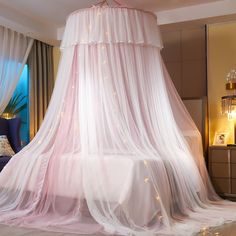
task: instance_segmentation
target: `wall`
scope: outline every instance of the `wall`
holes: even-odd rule
[[[228,121],[226,116],[221,114],[221,97],[227,94],[227,91],[225,89],[226,76],[230,69],[236,69],[236,23],[229,23],[208,25],[208,96],[209,114],[209,118],[210,144],[212,144],[214,137],[215,132],[219,131],[220,132],[228,131],[230,134],[229,138],[229,142],[232,143],[233,141],[233,121]]]
[[[162,51],[162,55],[165,63],[174,83],[176,88],[178,92],[182,98],[198,97],[207,96],[206,61],[206,34],[204,25],[196,25],[188,27],[181,25],[180,29],[178,24],[171,26],[162,26],[161,29],[164,46],[164,48]]]

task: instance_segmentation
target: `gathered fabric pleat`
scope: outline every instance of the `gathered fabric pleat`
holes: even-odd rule
[[[113,41],[80,43],[74,35],[68,32],[79,31],[77,22],[87,21],[93,23],[84,14],[96,17],[100,12],[106,26],[110,21],[115,33],[126,31],[131,27],[134,32],[140,28],[132,26],[126,21],[128,27],[120,29],[121,24],[112,22],[121,18],[123,12],[124,16],[137,17],[137,21],[144,26],[140,32],[144,37],[146,33],[143,28],[158,28],[154,21],[148,20],[151,15],[134,9],[98,7],[89,10],[79,11],[71,15],[68,20],[65,36],[66,41],[72,36],[71,42],[66,46],[62,43],[62,55],[54,91],[44,120],[37,134],[30,144],[12,158],[0,175],[0,223],[25,227],[38,228],[51,231],[84,234],[92,234],[99,233],[115,235],[171,235],[186,236],[193,235],[203,228],[216,226],[236,220],[236,204],[221,200],[214,191],[208,176],[203,157],[200,134],[178,95],[171,80],[160,55],[161,47],[149,42],[119,42]]]

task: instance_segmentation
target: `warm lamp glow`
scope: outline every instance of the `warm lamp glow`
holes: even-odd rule
[[[222,114],[227,114],[228,118],[228,120],[234,120],[234,145],[236,145],[236,70],[232,70],[227,74],[226,81],[226,85],[225,87],[229,94],[230,95],[224,96],[221,99]]]
[[[236,119],[236,111],[231,111],[233,112],[227,113],[228,117],[229,122],[230,121]]]
[[[236,95],[231,95],[227,96],[223,96],[222,99],[222,114],[226,114],[228,115],[228,119],[231,120],[236,118]]]

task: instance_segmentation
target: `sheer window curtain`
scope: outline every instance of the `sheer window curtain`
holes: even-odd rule
[[[29,91],[30,96],[29,100],[30,106],[29,104],[30,110],[30,141],[34,137],[38,130],[44,118],[50,100],[54,85],[53,57],[53,47],[47,44],[37,40],[35,40],[31,51],[29,55],[28,62],[30,72]]]
[[[22,71],[26,62],[34,40],[20,33],[14,31],[10,29],[0,26],[0,114],[2,114],[5,108],[9,102],[12,96],[20,77]]]

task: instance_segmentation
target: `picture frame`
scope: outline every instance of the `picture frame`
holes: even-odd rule
[[[229,133],[227,132],[216,132],[214,138],[213,145],[216,146],[225,146],[227,145],[228,137]]]

